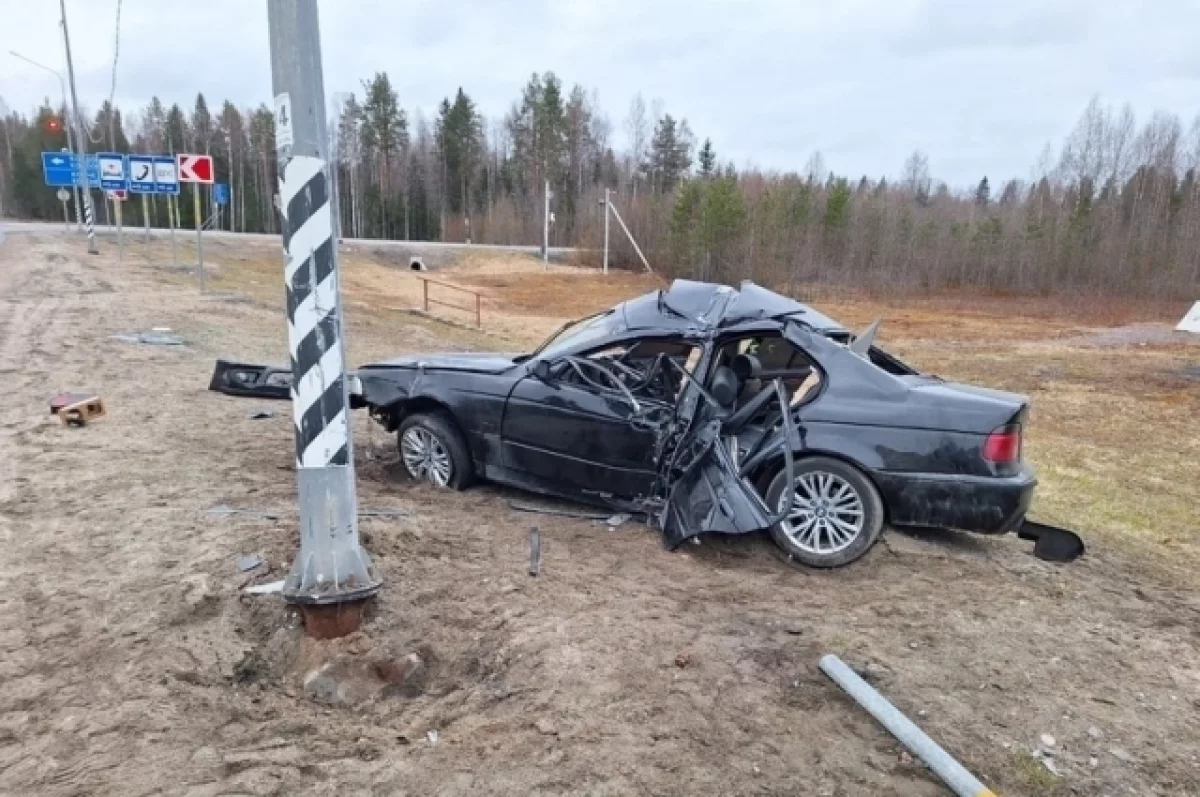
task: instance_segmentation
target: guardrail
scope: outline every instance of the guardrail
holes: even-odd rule
[[[465,312],[473,312],[475,316],[476,326],[481,329],[481,294],[476,291],[453,284],[414,274],[416,278],[423,282],[423,311],[429,312],[431,303]],[[468,307],[430,297],[430,284],[444,288],[468,294],[474,297],[474,307]]]

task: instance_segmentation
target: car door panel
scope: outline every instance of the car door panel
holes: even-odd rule
[[[502,443],[505,465],[570,488],[630,497],[644,494],[650,490],[654,476],[653,454],[656,437],[653,428],[639,422],[634,409],[624,397],[614,391],[603,391],[555,380],[545,381],[529,375],[517,383],[509,397],[502,426]]]

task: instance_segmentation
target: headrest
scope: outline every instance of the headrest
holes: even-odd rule
[[[711,394],[722,407],[728,408],[734,406],[741,387],[741,381],[735,371],[727,366],[720,366],[715,371],[710,387]]]
[[[761,363],[757,357],[753,355],[743,353],[736,356],[733,360],[730,366],[740,380],[744,381],[757,376],[761,373],[762,368]]]

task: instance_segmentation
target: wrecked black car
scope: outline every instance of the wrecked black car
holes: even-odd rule
[[[738,288],[678,279],[670,286],[562,327],[531,354],[425,354],[362,366],[351,380],[351,402],[398,436],[401,461],[411,477],[460,490],[477,478],[649,515],[657,520],[668,548],[703,533],[747,533],[765,529],[789,556],[812,567],[834,567],[854,561],[870,549],[885,523],[999,534],[1019,529],[1037,482],[1020,449],[1029,402],[1021,395],[952,383],[919,372],[873,345],[876,324],[859,337],[812,308],[748,282]],[[284,392],[278,369],[219,363],[213,387],[227,393],[262,396]]]

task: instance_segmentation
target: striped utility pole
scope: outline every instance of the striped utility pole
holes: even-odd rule
[[[358,629],[364,601],[377,592],[381,583],[358,537],[355,483],[335,241],[333,235],[328,169],[325,107],[320,48],[317,0],[268,0],[268,12],[285,272],[300,513],[301,550],[283,586],[284,600],[301,606],[309,635],[321,637],[340,636]]]
[[[89,178],[87,172],[87,139],[78,105],[65,8],[65,0],[60,0],[61,19],[68,70],[68,76],[71,94],[73,123],[76,127],[76,139],[79,144],[77,156],[81,174],[84,222],[88,241],[88,253],[97,255],[99,251],[96,242]]]

